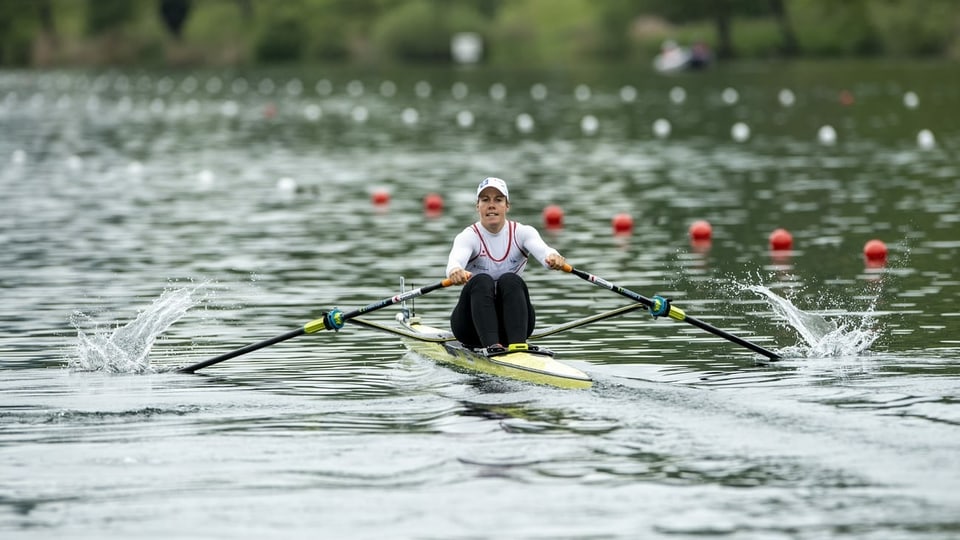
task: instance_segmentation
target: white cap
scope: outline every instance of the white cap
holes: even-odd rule
[[[501,193],[509,200],[509,195],[507,185],[502,179],[494,177],[487,177],[478,185],[477,192],[478,197],[483,190],[488,187],[493,187]]]

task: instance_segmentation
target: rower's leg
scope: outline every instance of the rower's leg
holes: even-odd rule
[[[497,282],[497,309],[500,321],[500,333],[505,345],[526,342],[535,326],[535,311],[530,301],[529,292],[525,282],[518,274],[508,273],[501,276]]]
[[[459,341],[468,347],[475,347],[479,346],[488,347],[500,342],[495,294],[496,283],[488,274],[476,274],[470,278],[463,288],[457,305],[454,309],[451,316],[451,329]]]

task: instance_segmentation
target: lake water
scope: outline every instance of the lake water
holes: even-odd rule
[[[736,65],[668,78],[625,67],[542,72],[281,70],[222,72],[0,72],[0,536],[7,538],[529,538],[944,539],[960,537],[960,308],[956,261],[960,251],[960,74],[955,65],[848,64]],[[333,306],[351,310],[397,293],[441,279],[452,236],[475,219],[474,186],[490,174],[510,183],[512,218],[537,226],[574,266],[647,296],[664,294],[690,315],[786,356],[778,363],[684,323],[635,312],[546,338],[541,343],[597,381],[590,391],[561,390],[454,371],[405,351],[397,337],[357,327],[298,337],[185,376],[171,370],[296,329]],[[532,266],[526,272],[541,326],[556,325],[630,302],[578,278]],[[416,300],[416,311],[442,326],[459,290],[444,288]],[[712,224],[712,242],[691,244],[687,227],[701,218]],[[792,249],[771,251],[767,239],[779,227],[792,233]],[[866,261],[862,249],[871,238],[886,243],[886,261]],[[540,214],[549,204],[563,208],[563,227],[547,229]],[[620,213],[633,218],[632,234],[614,234],[612,221]],[[443,211],[425,212],[424,196],[441,195]],[[367,317],[391,322],[396,306]]]

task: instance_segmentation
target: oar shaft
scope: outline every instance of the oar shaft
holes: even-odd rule
[[[452,283],[450,279],[445,279],[434,284],[411,290],[389,298],[387,298],[360,308],[350,311],[343,316],[346,321],[357,316],[417,297],[421,296],[438,289],[450,286]]]
[[[305,329],[302,327],[297,329],[276,337],[256,343],[248,345],[244,347],[221,355],[205,361],[179,369],[178,371],[182,373],[193,373],[198,370],[250,352],[252,352],[301,335],[305,333]]]
[[[670,304],[668,316],[676,320],[685,322],[742,346],[767,357],[772,360],[781,359],[780,355],[763,347],[722,330],[694,317],[688,315],[682,310]],[[562,269],[585,280],[624,296],[649,307],[654,306],[654,301],[635,292],[612,283],[606,280],[575,268],[568,264]]]

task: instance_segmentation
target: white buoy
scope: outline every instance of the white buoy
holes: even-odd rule
[[[167,94],[171,92],[175,86],[173,80],[165,76],[158,81],[156,87],[157,93],[163,95]]]
[[[778,94],[778,99],[781,105],[785,107],[791,107],[795,102],[795,94],[789,89],[781,89]]]
[[[207,169],[203,169],[197,173],[197,180],[198,186],[202,189],[207,189],[211,187],[215,182],[215,176],[213,172]]]
[[[188,76],[182,80],[180,84],[180,88],[183,92],[187,94],[191,94],[195,92],[199,86],[198,80],[193,76]]]
[[[419,114],[417,110],[409,107],[404,109],[401,115],[402,122],[406,125],[411,126],[416,125],[419,120]]]
[[[296,192],[297,188],[297,182],[293,179],[289,177],[282,177],[277,181],[276,188],[280,193],[286,195],[290,195]]]
[[[668,137],[671,133],[672,128],[669,121],[661,118],[656,120],[653,124],[653,132],[655,136],[662,139]]]
[[[591,98],[592,93],[588,85],[583,84],[579,84],[575,89],[574,94],[576,99],[581,102],[587,101]]]
[[[818,131],[817,137],[820,143],[824,145],[831,146],[835,144],[837,139],[837,134],[835,130],[832,126],[828,125],[823,125]]]
[[[631,103],[635,101],[637,96],[637,91],[635,87],[627,85],[620,88],[619,94],[621,99],[624,103]]]
[[[489,94],[492,99],[496,101],[501,101],[506,98],[507,92],[506,87],[501,83],[497,82],[492,84],[489,90]]]
[[[215,94],[220,92],[223,88],[223,84],[222,80],[218,77],[214,76],[207,80],[205,86],[205,90],[210,94]],[[125,79],[124,85],[127,84]]]
[[[739,100],[739,94],[737,90],[733,88],[729,87],[724,89],[721,95],[723,102],[728,105],[732,105],[736,104]]]
[[[669,92],[669,97],[671,101],[675,104],[681,104],[685,102],[687,95],[685,89],[678,86],[674,86]]]
[[[346,90],[349,96],[354,97],[359,97],[363,95],[365,90],[363,82],[358,80],[352,80],[347,83]]]
[[[266,78],[261,80],[258,85],[257,91],[262,95],[271,95],[275,90],[275,83],[270,78]]]
[[[468,128],[473,126],[474,122],[474,116],[472,112],[468,110],[463,110],[458,112],[456,119],[458,125],[462,128]]]
[[[220,111],[223,116],[230,117],[235,117],[239,112],[239,106],[236,102],[231,100],[227,100],[221,104]]]
[[[522,113],[517,116],[516,121],[516,126],[518,130],[522,133],[528,133],[532,132],[535,126],[535,123],[533,119],[528,113]]]
[[[586,135],[591,136],[597,133],[599,126],[599,122],[597,118],[593,115],[587,115],[582,118],[580,123],[581,131]]]
[[[733,139],[737,142],[744,142],[748,140],[750,136],[750,129],[748,125],[742,122],[737,122],[732,126],[731,131],[731,135]]]
[[[482,58],[483,50],[483,39],[480,34],[473,32],[458,32],[451,37],[451,53],[453,58],[457,63],[464,64],[475,64]]]
[[[321,96],[327,96],[331,94],[333,90],[333,86],[331,82],[327,79],[322,79],[316,82],[314,89],[316,93]]]
[[[454,99],[461,100],[467,97],[469,93],[469,89],[466,83],[459,81],[452,85],[451,92],[454,98]]]
[[[387,80],[380,83],[380,94],[385,97],[392,97],[396,94],[397,86],[393,81]]]
[[[130,97],[125,95],[118,100],[116,104],[116,112],[123,114],[127,114],[133,110],[133,102]]]
[[[540,101],[545,100],[548,94],[548,91],[545,85],[541,83],[535,83],[530,90],[531,97],[535,100]]]
[[[351,114],[352,119],[357,123],[365,123],[368,119],[369,115],[368,111],[365,107],[361,106],[357,106],[352,109]]]
[[[910,109],[916,109],[919,105],[919,98],[917,94],[913,91],[909,91],[904,94],[903,99],[904,106]]]
[[[934,136],[932,132],[927,129],[923,129],[918,133],[917,138],[917,143],[920,148],[924,150],[928,150],[933,149],[936,145],[936,141]]]
[[[302,82],[298,79],[294,78],[287,82],[285,86],[285,90],[288,95],[295,96],[299,96],[303,90],[303,86]]]
[[[322,110],[320,106],[315,104],[308,104],[304,109],[304,116],[307,120],[312,121],[316,121],[320,119],[322,115]]]
[[[421,80],[415,84],[414,90],[416,95],[421,98],[429,98],[432,92],[432,87],[429,82]]]
[[[236,95],[242,95],[246,93],[248,89],[248,82],[243,78],[238,78],[233,80],[231,84],[231,92]]]

